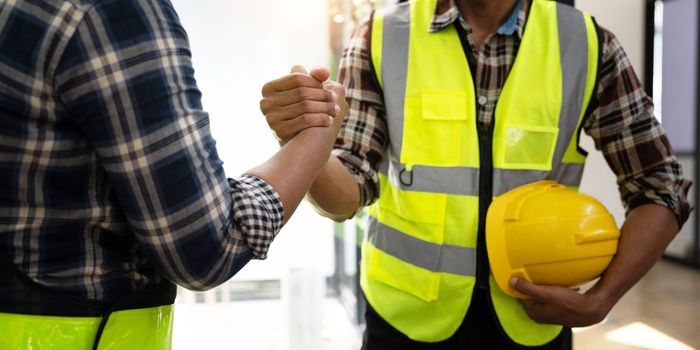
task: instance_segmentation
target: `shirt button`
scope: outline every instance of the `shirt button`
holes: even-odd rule
[[[480,96],[479,96],[477,101],[479,105],[484,106],[488,102],[488,98],[486,96],[482,95]]]

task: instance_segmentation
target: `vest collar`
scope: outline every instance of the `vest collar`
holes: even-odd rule
[[[437,32],[451,25],[457,20],[461,20],[462,24],[466,24],[466,29],[469,29],[469,25],[462,18],[454,0],[438,0],[434,14],[429,28],[429,32]],[[516,34],[521,40],[526,20],[528,14],[529,0],[518,0],[513,10],[497,30],[497,34],[508,35]]]

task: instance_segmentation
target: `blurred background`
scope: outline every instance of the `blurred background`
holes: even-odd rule
[[[179,289],[173,344],[177,350],[196,348],[295,350],[333,349],[345,350],[360,349],[364,307],[357,280],[359,247],[363,234],[363,214],[340,225],[319,217],[305,202],[273,243],[266,262],[253,261],[229,282],[204,294]],[[198,84],[204,95],[204,106],[210,113],[213,133],[228,175],[236,176],[273,154],[278,146],[258,108],[261,87],[266,82],[286,74],[293,64],[329,66],[334,73],[343,48],[356,25],[367,18],[372,10],[396,2],[389,0],[270,0],[266,1],[172,0],[189,35]],[[576,0],[575,6],[594,15],[599,23],[613,32],[622,43],[638,75],[655,101],[657,112],[683,165],[685,174],[697,183],[697,149],[700,58],[698,54],[700,9],[696,0]],[[662,259],[638,285],[626,295],[600,325],[575,330],[574,349],[700,349],[700,247],[698,224],[693,214]],[[589,138],[583,144],[590,153],[581,189],[602,201],[621,224],[624,217],[614,176]],[[695,203],[696,189],[691,189],[691,201]]]

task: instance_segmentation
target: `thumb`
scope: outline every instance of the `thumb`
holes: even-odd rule
[[[510,287],[530,298],[538,300],[546,299],[546,292],[542,287],[528,282],[528,281],[516,277],[512,277],[509,281]]]
[[[315,68],[311,69],[310,74],[311,75],[320,82],[323,82],[329,79],[330,75],[330,73],[328,69],[324,67],[313,67]]]
[[[303,66],[299,65],[295,65],[293,66],[292,67],[290,73],[298,73],[307,74],[307,72],[305,68]]]

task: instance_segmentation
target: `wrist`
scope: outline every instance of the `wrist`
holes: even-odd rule
[[[601,320],[607,315],[618,300],[617,294],[613,291],[611,286],[607,284],[601,279],[597,284],[586,293],[594,307],[593,313],[597,315],[600,320]]]

